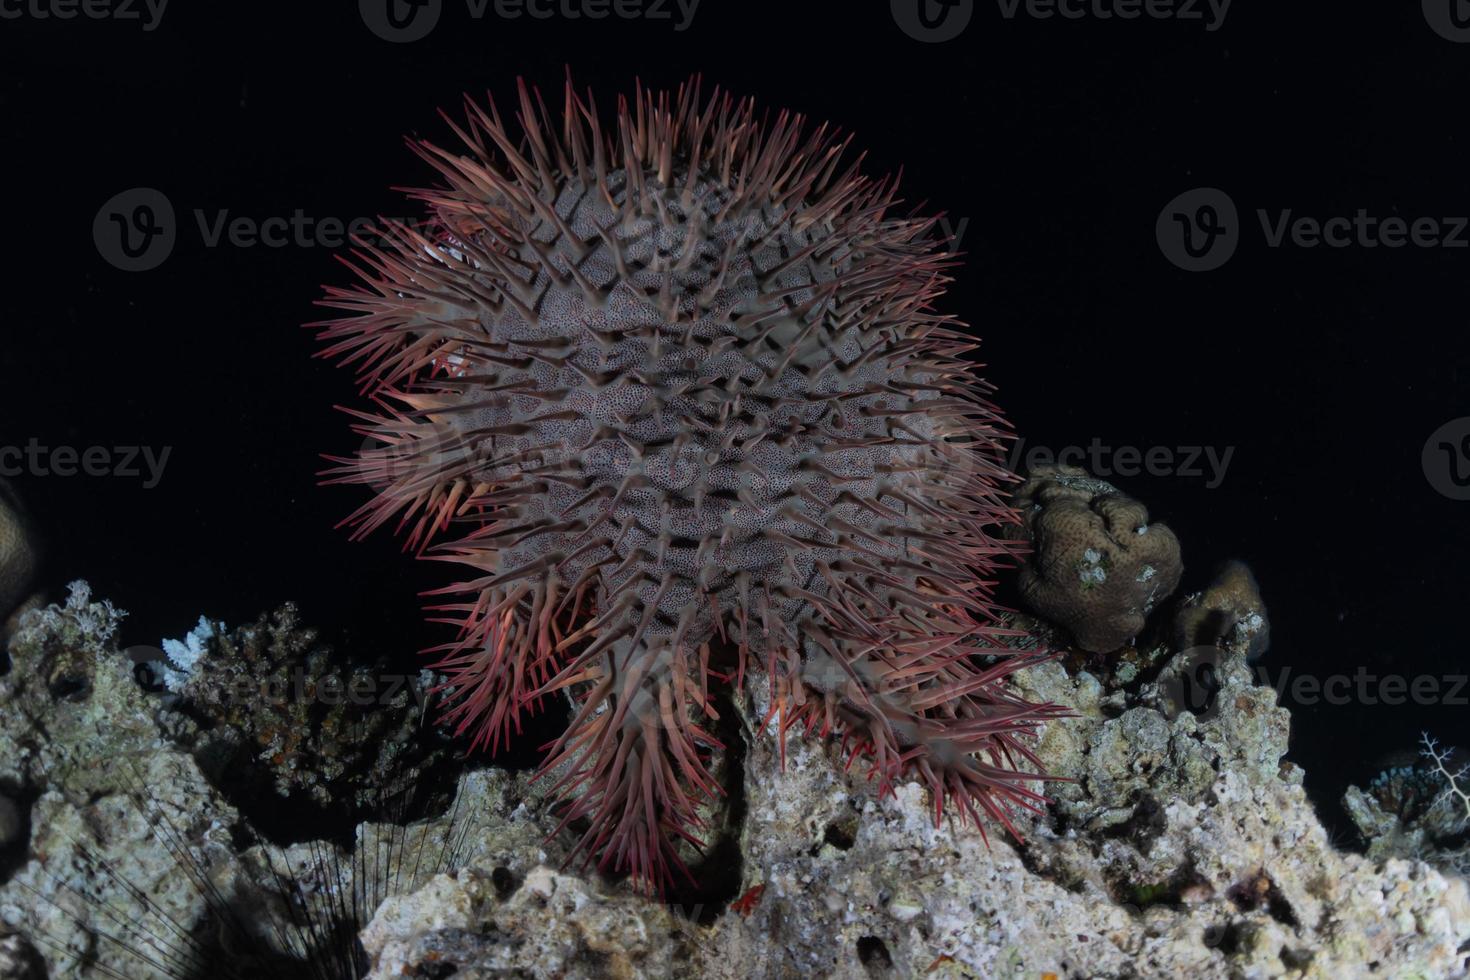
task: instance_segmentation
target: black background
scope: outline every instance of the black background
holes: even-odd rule
[[[520,74],[557,96],[566,67],[608,107],[635,82],[672,87],[690,75],[854,131],[876,173],[903,167],[908,199],[948,213],[966,259],[945,308],[974,326],[1000,403],[1030,446],[1234,447],[1223,485],[1186,475],[1117,478],[1182,538],[1190,590],[1225,558],[1246,560],[1259,576],[1274,626],[1267,670],[1451,675],[1468,671],[1464,628],[1469,505],[1436,493],[1420,464],[1431,431],[1470,412],[1464,298],[1470,249],[1267,248],[1254,211],[1445,217],[1470,214],[1465,95],[1470,89],[1470,47],[1437,36],[1417,5],[1272,4],[1238,0],[1215,32],[1200,21],[1005,18],[989,0],[955,41],[921,44],[899,29],[887,4],[702,0],[687,31],[666,20],[474,19],[454,0],[429,38],[399,45],[375,37],[352,4],[226,4],[174,0],[153,32],[127,20],[0,19],[0,132],[7,170],[0,356],[0,444],[173,447],[159,486],[117,477],[16,478],[51,540],[47,588],[81,576],[128,611],[125,644],[182,636],[202,612],[235,625],[289,598],[334,641],[396,655],[444,639],[422,620],[416,590],[445,582],[446,570],[402,556],[388,534],[356,545],[332,525],[363,500],[360,489],[316,487],[319,454],[357,447],[334,404],[354,401],[351,377],[317,358],[309,330],[321,284],[349,281],[327,247],[205,247],[193,214],[348,218],[412,213],[391,188],[432,179],[400,137],[454,138],[434,110],[489,91],[506,105]],[[1373,772],[1382,752],[1412,747],[1421,728],[1463,742],[1466,706],[1390,706],[1293,706],[1293,749],[1319,802]],[[1200,185],[1224,189],[1241,210],[1242,244],[1222,269],[1187,274],[1168,263],[1155,240],[1155,219],[1171,197]],[[104,262],[93,242],[92,218],[111,195],[140,185],[164,191],[179,215],[179,243],[159,269],[127,274]]]

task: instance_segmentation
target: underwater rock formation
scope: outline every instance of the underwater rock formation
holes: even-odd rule
[[[427,793],[404,727],[415,727],[419,714],[408,694],[355,707],[356,721],[315,706],[290,715],[293,698],[260,682],[300,671],[307,686],[351,673],[314,643],[316,634],[298,627],[293,606],[197,648],[200,655],[178,693],[150,693],[139,681],[135,661],[117,646],[123,613],[76,581],[66,602],[26,613],[9,647],[10,669],[0,677],[0,799],[13,809],[15,826],[0,839],[0,924],[35,946],[50,964],[50,977],[192,977],[223,953],[226,933],[233,968],[219,975],[253,977],[296,963],[302,976],[317,976],[314,960],[342,960],[330,937],[302,927],[303,917],[351,923],[347,942],[362,924],[339,910],[347,895],[372,908],[395,887],[411,888],[449,863],[472,821],[449,829],[422,826],[414,836],[367,824],[357,829],[361,867],[333,841],[313,841],[284,848],[270,845],[230,801],[237,798],[259,813],[282,809],[274,783],[286,779],[285,789],[322,788],[333,802],[389,797],[407,782]],[[291,744],[302,746],[291,759],[254,759],[264,731],[289,723]],[[430,857],[411,873],[395,863],[412,839]],[[233,749],[249,741],[252,752],[223,766],[214,738]],[[182,714],[183,697],[200,714]],[[219,727],[201,732],[200,716]]]
[[[935,828],[927,795],[919,785],[901,785],[889,799],[874,800],[821,741],[794,735],[788,743],[785,779],[760,776],[775,749],[757,739],[743,788],[746,806],[740,837],[740,897],[714,910],[642,901],[620,887],[543,865],[496,890],[492,865],[481,859],[383,907],[364,935],[378,979],[453,967],[470,975],[522,971],[569,977],[638,976],[712,977],[871,976],[1339,977],[1356,975],[1371,962],[1383,976],[1449,976],[1466,969],[1470,895],[1465,882],[1408,859],[1381,862],[1335,851],[1301,788],[1302,770],[1283,761],[1290,718],[1268,689],[1254,686],[1243,657],[1228,656],[1221,670],[1220,711],[1203,722],[1187,711],[1169,720],[1156,683],[1133,695],[1106,692],[1093,676],[1050,663],[1019,675],[1029,695],[1071,701],[1081,718],[1050,724],[1039,751],[1046,764],[1078,781],[1057,786],[1048,816],[1027,821],[1025,845],[992,833],[989,843],[950,820]],[[762,698],[746,716],[759,725]]]
[[[275,956],[273,976],[352,977],[349,961],[382,980],[407,976],[715,977],[866,976],[1338,977],[1359,975],[1368,963],[1381,976],[1456,976],[1470,968],[1470,884],[1427,862],[1381,849],[1363,856],[1336,851],[1302,790],[1303,770],[1284,759],[1291,718],[1251,673],[1248,641],[1221,646],[1208,704],[1183,710],[1175,687],[1190,658],[1165,648],[1161,667],[1118,689],[1068,660],[1031,666],[1011,678],[1018,697],[1071,705],[1077,716],[1047,723],[1036,751],[1046,768],[1071,780],[1051,786],[1052,806],[1019,822],[1023,844],[987,825],[988,838],[950,817],[935,826],[931,794],[916,782],[875,797],[836,745],[796,729],[787,734],[784,777],[768,778],[782,764],[769,710],[769,689],[757,681],[736,714],[744,754],[729,767],[729,824],[717,844],[731,877],[719,887],[657,903],[639,895],[627,879],[564,867],[572,843],[549,833],[557,822],[547,780],[494,769],[464,771],[449,809],[410,823],[375,817],[341,839],[264,844],[181,747],[162,694],[145,694],[115,646],[120,613],[77,585],[68,603],[28,614],[10,650],[16,667],[0,679],[0,786],[22,803],[30,841],[18,864],[0,865],[0,957],[31,947],[48,962],[51,978],[201,975],[145,968],[120,945],[146,942],[145,929],[120,933],[103,909],[156,922],[129,882],[199,937],[218,931],[222,913],[187,882],[201,868],[232,906],[247,910],[253,941]],[[328,959],[308,949],[315,935],[292,929],[304,917],[348,942]],[[159,840],[152,806],[177,825],[187,860]],[[147,782],[151,802],[138,806],[134,780]]]
[[[1109,483],[1090,476],[1081,468],[1058,463],[1035,467],[1012,498],[1034,548],[1021,567],[1018,582],[1024,603],[1036,614],[1066,629],[1082,649],[1100,653],[1114,650],[1139,635],[1150,612],[1177,587],[1183,572],[1178,539],[1166,525],[1149,523],[1147,509]]]
[[[0,783],[21,790],[63,788],[77,800],[115,790],[122,776],[117,765],[108,763],[156,750],[160,743],[148,700],[133,678],[130,664],[117,652],[117,632],[125,614],[106,600],[94,600],[85,582],[71,584],[67,601],[25,614],[8,648],[10,668],[0,679]]]
[[[72,584],[67,602],[26,613],[9,647],[11,670],[0,678],[0,789],[17,805],[27,837],[0,860],[0,925],[23,935],[49,962],[49,976],[149,976],[138,957],[106,939],[144,907],[140,893],[186,930],[204,922],[208,906],[174,848],[186,848],[206,870],[233,859],[232,810],[213,790],[188,753],[164,740],[154,719],[154,708],[115,642],[123,613],[104,600],[94,601],[85,582]],[[130,931],[126,939],[152,957],[167,956],[167,933],[157,928]],[[149,830],[159,816],[171,827],[172,847]]]

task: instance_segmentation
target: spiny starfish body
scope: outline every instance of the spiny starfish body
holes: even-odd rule
[[[716,682],[743,690],[747,674],[763,674],[781,744],[792,725],[841,734],[852,757],[867,760],[883,793],[899,778],[917,777],[932,790],[937,820],[948,802],[977,824],[982,811],[1011,828],[1007,807],[1039,808],[1039,762],[1023,742],[1059,708],[1023,702],[1006,688],[1007,675],[1043,655],[1012,651],[991,596],[994,575],[1020,547],[988,532],[1015,517],[1004,504],[1006,428],[964,354],[976,345],[956,321],[932,311],[952,261],[932,235],[935,219],[896,215],[896,181],[869,179],[844,159],[848,141],[791,113],[758,118],[750,101],[700,96],[697,78],[672,95],[639,91],[605,131],[594,103],[567,86],[560,120],[523,83],[515,138],[496,110],[467,101],[461,153],[410,140],[443,183],[411,193],[432,216],[424,228],[390,223],[349,262],[363,284],[329,290],[323,302],[350,315],[317,325],[332,355],[355,365],[377,411],[354,413],[369,444],[328,471],[329,480],[370,485],[376,495],[348,519],[358,535],[395,520],[412,548],[473,570],[435,610],[460,632],[437,652],[454,723],[478,745],[496,749],[545,695],[572,690],[579,708],[548,756],[568,823],[586,826],[576,850],[655,889],[671,884],[682,840],[697,845],[698,806],[722,792],[710,770]]]

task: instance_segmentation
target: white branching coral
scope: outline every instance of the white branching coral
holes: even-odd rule
[[[181,640],[162,640],[162,648],[168,663],[163,669],[163,682],[170,691],[180,692],[197,663],[207,650],[208,644],[217,634],[214,624],[201,615],[197,626]]]
[[[1444,809],[1450,811],[1444,815],[1448,824],[1454,828],[1452,833],[1460,833],[1470,825],[1470,762],[1451,770],[1452,750],[1442,749],[1436,740],[1425,731],[1421,736],[1421,755],[1430,763],[1433,773],[1445,782],[1445,788],[1430,806],[1432,810]]]
[[[110,648],[120,623],[127,613],[106,600],[93,601],[91,585],[83,580],[76,580],[68,584],[68,595],[65,603],[52,603],[44,608],[30,612],[21,620],[21,639],[39,634],[55,634],[65,643],[90,649],[103,650]]]

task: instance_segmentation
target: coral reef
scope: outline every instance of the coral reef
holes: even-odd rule
[[[1023,601],[1036,614],[1066,629],[1080,648],[1094,652],[1111,652],[1139,635],[1150,612],[1178,586],[1183,570],[1178,540],[1166,525],[1149,523],[1146,508],[1110,484],[1092,477],[1079,467],[1051,463],[1033,469],[1012,499],[1024,522],[1014,533],[1024,533],[1034,548],[1021,566],[1018,582]]]
[[[117,647],[122,612],[77,581],[65,603],[26,613],[10,646],[11,669],[0,678],[0,799],[6,806],[6,841],[0,841],[0,924],[36,947],[50,964],[50,976],[185,977],[220,968],[222,934],[229,934],[229,977],[255,977],[267,970],[283,977],[320,976],[320,961],[344,959],[319,923],[342,922],[350,946],[361,923],[346,911],[345,895],[365,914],[396,888],[411,888],[455,860],[448,827],[421,826],[413,837],[394,825],[364,824],[356,830],[357,847],[344,854],[336,841],[313,841],[284,848],[265,842],[257,831],[280,806],[273,792],[321,789],[333,803],[385,799],[413,782],[409,798],[425,793],[423,762],[406,733],[422,715],[406,694],[353,707],[362,716],[350,722],[315,700],[310,685],[353,676],[301,627],[290,604],[240,631],[207,630],[179,693],[151,694],[137,682],[133,661]],[[284,758],[256,759],[264,731],[288,724],[293,766]],[[297,670],[308,696],[288,697],[261,681],[283,681]],[[393,862],[411,843],[424,858],[411,872]],[[399,817],[420,801],[399,799],[381,810]],[[246,820],[230,800],[247,802],[258,823]],[[221,761],[242,748],[251,757],[223,767]],[[462,821],[453,832],[468,835],[474,823]]]
[[[1135,693],[1106,692],[1093,676],[1048,663],[1017,675],[1031,696],[1071,701],[1081,717],[1048,727],[1037,753],[1048,766],[1077,780],[1055,786],[1056,807],[1026,821],[1026,844],[992,836],[989,845],[951,820],[935,827],[929,795],[912,783],[881,800],[872,798],[822,741],[794,733],[788,743],[786,779],[763,777],[778,749],[763,740],[753,744],[744,788],[747,803],[740,849],[742,899],[715,910],[648,902],[599,881],[555,870],[553,860],[506,877],[500,848],[382,907],[363,937],[380,979],[453,968],[473,976],[531,972],[569,977],[947,976],[952,977],[1237,977],[1457,976],[1470,965],[1470,890],[1422,863],[1397,859],[1381,862],[1335,851],[1301,788],[1302,770],[1284,761],[1289,719],[1268,689],[1254,686],[1244,657],[1227,654],[1221,670],[1220,711],[1205,721],[1186,711],[1172,718],[1156,684]],[[764,700],[759,687],[750,723],[759,724]],[[490,825],[492,842],[512,823]]]
[[[767,122],[752,105],[717,92],[704,101],[696,79],[672,94],[642,91],[607,125],[567,81],[560,120],[523,84],[515,133],[495,109],[467,103],[461,153],[413,141],[443,185],[413,192],[431,211],[428,233],[394,223],[350,262],[363,284],[329,291],[323,304],[349,314],[320,325],[327,353],[354,366],[377,414],[354,412],[367,445],[328,475],[376,491],[348,520],[359,535],[395,521],[413,547],[472,569],[440,616],[460,625],[460,638],[441,649],[455,724],[478,745],[496,746],[519,728],[521,713],[552,692],[574,690],[580,700],[571,726],[551,750],[567,826],[581,824],[581,851],[651,887],[672,887],[702,824],[701,809],[722,794],[712,769],[722,688],[760,674],[773,686],[779,738],[797,726],[838,734],[884,795],[906,777],[924,782],[941,811],[999,819],[1042,803],[1028,737],[1059,708],[1017,701],[1003,678],[1044,655],[1006,649],[990,588],[1020,543],[992,535],[1015,515],[1003,504],[1005,427],[965,352],[976,344],[952,319],[932,311],[951,265],[930,219],[897,214],[896,181],[870,179],[844,157],[848,142],[787,112]],[[1150,595],[1168,592],[1176,567],[1139,568]]]
[[[1154,622],[1129,645],[1104,653],[1070,650],[1065,660],[1070,669],[1090,672],[1108,692],[1134,688],[1145,679],[1162,678],[1160,693],[1170,717],[1182,709],[1201,714],[1214,710],[1219,685],[1214,673],[1226,657],[1234,654],[1255,662],[1268,648],[1269,620],[1250,571],[1242,562],[1234,561],[1223,564],[1205,589],[1175,598],[1154,617]],[[1049,622],[1018,614],[1010,617],[1012,625],[1048,645],[1065,646],[1070,640],[1062,629]],[[1166,673],[1163,664],[1173,661]]]
[[[30,839],[18,865],[0,868],[0,958],[44,957],[51,977],[195,977],[203,967],[220,976],[530,976],[598,977],[980,976],[1219,977],[1463,976],[1470,967],[1470,887],[1408,854],[1337,852],[1302,791],[1302,770],[1284,760],[1291,718],[1251,676],[1248,639],[1220,648],[1210,702],[1199,711],[1179,709],[1171,687],[1189,659],[1169,649],[1156,675],[1115,690],[1087,670],[1052,660],[1010,674],[1020,699],[1072,704],[1077,717],[1046,725],[1035,751],[1039,762],[1068,781],[1051,784],[1052,806],[1017,821],[1026,843],[993,833],[986,839],[952,817],[935,824],[933,794],[915,782],[875,797],[837,745],[799,728],[787,734],[783,762],[779,738],[750,738],[746,757],[728,760],[739,806],[728,811],[729,889],[650,902],[619,878],[565,870],[575,845],[558,835],[552,779],[492,770],[462,772],[451,807],[410,824],[389,814],[361,823],[347,838],[276,845],[262,841],[196,765],[164,694],[145,694],[116,645],[120,612],[76,584],[67,603],[28,614],[10,650],[16,666],[0,680],[0,784],[20,806]],[[1419,816],[1443,807],[1441,827],[1453,831],[1465,809],[1461,766],[1439,747],[1421,765],[1422,792],[1400,809]],[[735,728],[778,735],[769,683],[756,677],[736,713]],[[265,617],[255,642],[303,633],[290,617]],[[223,651],[203,642],[195,671]],[[218,898],[197,887],[202,873]]]
[[[1422,737],[1420,754],[1416,762],[1387,769],[1376,776],[1365,789],[1351,785],[1344,794],[1343,805],[1367,844],[1367,856],[1377,859],[1408,858],[1425,861],[1447,874],[1470,876],[1470,763],[1464,762],[1461,750],[1443,747],[1426,733]]]
[[[135,683],[128,662],[118,655],[115,638],[124,613],[105,600],[94,601],[85,582],[71,584],[66,602],[27,613],[9,646],[11,669],[0,677],[0,783],[21,791],[63,785],[76,800],[115,788],[119,774],[109,760],[125,759],[158,746],[158,735],[146,697]]]
[[[154,720],[155,706],[135,681],[130,664],[115,645],[122,613],[105,600],[94,601],[85,583],[73,583],[65,603],[26,613],[10,645],[11,670],[0,678],[0,785],[18,806],[29,835],[13,873],[0,866],[0,924],[24,935],[48,959],[51,977],[143,975],[138,957],[105,938],[122,931],[151,958],[170,956],[163,929],[129,928],[120,910],[138,911],[140,893],[186,930],[202,923],[208,910],[188,867],[181,866],[174,849],[155,836],[138,798],[145,793],[171,828],[176,848],[187,849],[205,869],[232,859],[232,811],[211,787],[188,753],[166,742]]]
[[[431,684],[426,675],[394,673],[385,662],[353,663],[319,641],[316,631],[301,627],[297,606],[288,603],[254,623],[232,631],[204,617],[185,639],[162,644],[169,663],[161,669],[165,685],[178,697],[171,705],[195,724],[180,726],[177,735],[216,781],[236,783],[231,797],[240,798],[303,797],[320,808],[340,806],[360,808],[422,784],[426,770],[447,760],[452,750],[425,722]]]

